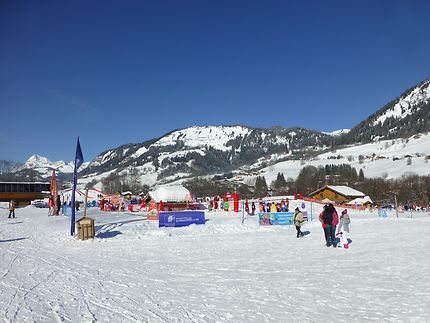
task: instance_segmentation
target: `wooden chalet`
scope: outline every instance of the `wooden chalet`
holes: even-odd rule
[[[326,185],[323,187],[318,189],[310,194],[311,197],[318,200],[322,200],[327,199],[337,203],[346,203],[353,200],[357,198],[364,198],[365,194],[352,188],[347,186],[342,186]]]

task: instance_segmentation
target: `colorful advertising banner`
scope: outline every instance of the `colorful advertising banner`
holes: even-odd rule
[[[205,215],[203,211],[183,211],[179,212],[159,212],[159,227],[175,227],[188,226],[192,224],[205,224]]]
[[[293,220],[294,212],[264,212],[260,212],[258,213],[259,225],[291,225],[293,224]]]
[[[57,208],[61,207],[60,206],[56,206],[57,202],[58,188],[57,183],[55,170],[53,170],[51,180],[50,187],[50,191],[52,198],[52,199],[54,206],[54,212],[56,215]]]

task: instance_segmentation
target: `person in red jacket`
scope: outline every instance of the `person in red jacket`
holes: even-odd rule
[[[48,211],[48,216],[51,215],[53,215],[54,211],[54,206],[53,197],[51,196],[49,196],[48,201],[48,206],[49,210]]]
[[[143,198],[140,205],[141,211],[146,211],[146,208],[147,206],[145,202],[145,199]]]
[[[332,203],[328,204],[330,205],[325,205],[323,210],[320,214],[319,218],[322,224],[323,229],[325,234],[326,246],[328,247],[332,246],[336,248],[337,246],[337,241],[335,237],[335,233],[336,227],[339,222],[338,214],[337,213]]]

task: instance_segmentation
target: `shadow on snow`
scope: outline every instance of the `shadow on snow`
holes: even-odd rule
[[[7,242],[12,242],[16,241],[25,240],[29,238],[27,237],[25,238],[19,238],[4,240],[0,240],[0,243]]]

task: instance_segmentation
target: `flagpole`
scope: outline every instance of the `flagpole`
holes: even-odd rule
[[[71,205],[72,206],[71,225],[70,232],[71,236],[74,236],[75,232],[75,194],[77,183],[77,171],[79,167],[83,162],[84,160],[81,148],[80,145],[79,138],[78,136],[76,150],[74,167],[73,180],[72,198]]]
[[[75,193],[77,182],[77,174],[76,176],[77,171],[76,167],[76,163],[75,163],[73,179],[73,183],[71,207],[71,236],[74,236],[75,230]]]

